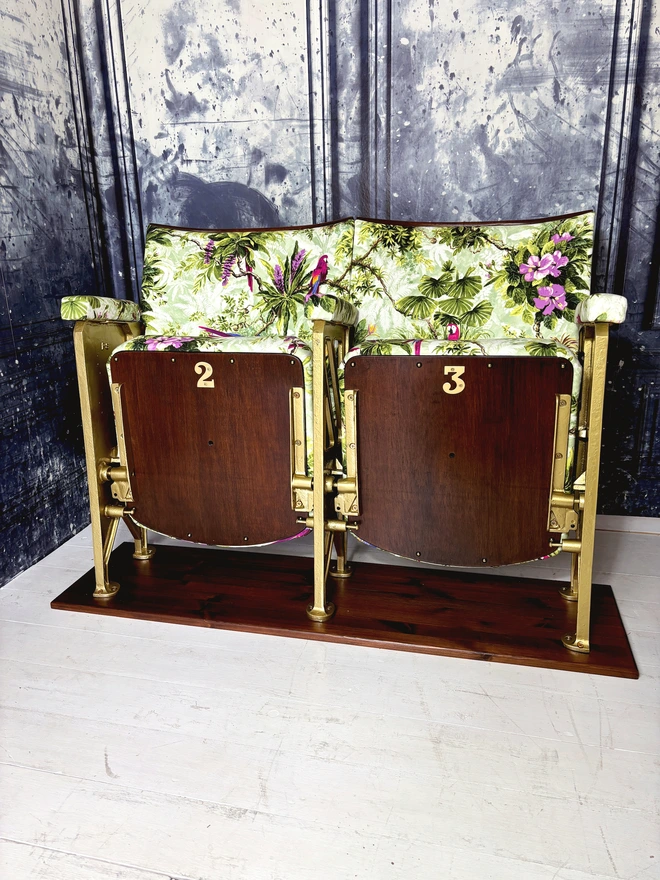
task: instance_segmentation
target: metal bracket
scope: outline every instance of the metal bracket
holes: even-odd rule
[[[563,636],[562,641],[565,647],[572,651],[580,653],[590,653],[590,642],[586,639],[578,639],[576,634],[567,634]]]
[[[357,463],[357,431],[356,427],[357,391],[352,390],[345,392],[345,438],[346,460],[346,477],[338,479],[336,483],[335,511],[340,515],[346,517],[354,517],[359,515],[359,493]]]
[[[578,516],[575,508],[577,500],[575,495],[564,491],[569,434],[571,398],[570,394],[558,394],[556,398],[554,457],[552,475],[552,486],[550,496],[548,518],[548,531],[555,533],[566,533],[577,528],[578,522]]]
[[[325,524],[325,531],[334,533],[336,532],[341,533],[349,531],[357,531],[359,525],[352,523],[348,523],[344,520],[328,520]],[[314,527],[314,516],[296,518],[296,522],[308,528],[313,529]]]
[[[100,474],[101,479],[111,481],[111,491],[114,498],[123,502],[132,502],[133,498],[129,475],[121,399],[121,384],[112,382],[112,402],[117,436],[119,467],[101,465]]]
[[[129,479],[128,469],[121,465],[117,466],[114,462],[108,459],[101,459],[98,470],[100,482],[111,482],[111,493],[114,499],[123,503],[133,503],[133,498],[132,491]]]
[[[291,502],[293,510],[300,512],[311,512],[313,508],[313,479],[307,475],[307,454],[306,445],[304,388],[293,387],[290,392],[291,457]]]
[[[577,501],[576,496],[571,493],[559,492],[553,492],[551,496],[551,505],[550,509],[548,530],[552,532],[564,534],[577,528],[578,524],[578,514],[575,508]]]

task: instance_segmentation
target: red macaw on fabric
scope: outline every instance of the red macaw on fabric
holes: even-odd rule
[[[314,296],[320,296],[319,290],[322,283],[324,283],[326,279],[328,271],[327,255],[322,255],[313,271],[311,280],[309,293],[305,296],[305,301],[307,301]]]
[[[456,341],[460,339],[460,327],[456,322],[452,322],[447,325],[447,340],[452,341]]]

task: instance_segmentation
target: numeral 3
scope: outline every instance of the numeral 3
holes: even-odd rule
[[[465,387],[465,382],[460,377],[465,373],[465,366],[444,366],[444,374],[450,377],[454,383],[453,385],[449,382],[443,383],[443,391],[448,394],[457,394],[462,392]]]

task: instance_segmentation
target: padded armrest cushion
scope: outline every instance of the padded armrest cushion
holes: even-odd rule
[[[358,317],[358,310],[356,306],[346,300],[331,294],[325,294],[316,304],[311,313],[311,320],[323,320],[348,326],[353,326],[357,323]]]
[[[63,296],[61,303],[61,317],[65,320],[86,320],[104,322],[137,322],[141,320],[140,306],[132,301],[120,300],[108,297],[98,297],[89,295]]]
[[[576,310],[576,320],[580,323],[606,323],[619,324],[624,322],[627,310],[627,300],[623,297],[618,295],[601,293],[592,295],[580,302]]]

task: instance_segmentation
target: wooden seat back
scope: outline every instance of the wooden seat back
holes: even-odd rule
[[[174,537],[199,543],[231,546],[259,544],[289,538],[301,532],[291,505],[291,458],[290,389],[304,386],[301,360],[281,354],[162,352],[121,351],[112,357],[112,381],[121,385],[121,418],[136,521],[152,530]]]
[[[532,560],[550,554],[550,541],[558,539],[547,531],[554,452],[556,394],[571,394],[572,366],[564,358],[516,357],[373,356],[350,359],[345,372],[345,388],[357,390],[357,437],[360,510],[358,536],[364,541],[395,554],[429,562],[461,566],[501,565]]]

